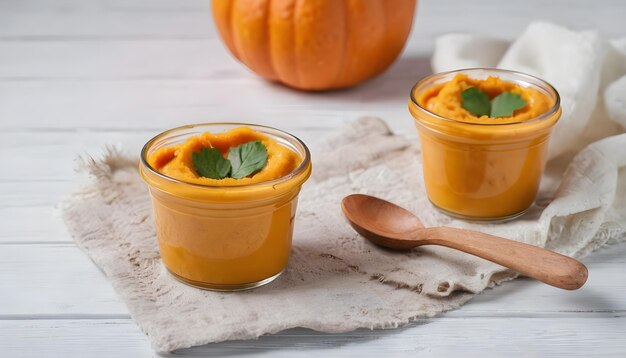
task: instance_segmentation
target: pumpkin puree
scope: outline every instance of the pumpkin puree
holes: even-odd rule
[[[522,86],[504,79],[515,78],[514,73],[503,71],[502,78],[494,76],[482,80],[470,78],[467,74],[461,73],[442,83],[435,83],[423,89],[416,87],[409,102],[409,109],[416,121],[422,149],[423,171],[426,190],[431,202],[448,214],[464,218],[482,220],[502,219],[516,216],[531,206],[537,193],[546,158],[548,139],[553,126],[560,118],[560,108],[541,117],[555,106],[556,96],[536,85]],[[502,92],[518,93],[526,102],[526,106],[515,111],[512,116],[491,118],[487,116],[476,117],[462,107],[462,91],[473,86],[486,93],[491,100]]]
[[[471,123],[484,124],[497,122],[498,124],[515,123],[534,118],[547,111],[553,105],[548,97],[535,89],[522,87],[514,83],[491,76],[484,80],[474,79],[465,74],[458,74],[450,81],[424,91],[419,97],[418,102],[422,107],[433,113],[445,118]],[[482,91],[491,99],[504,92],[510,92],[518,94],[527,102],[526,106],[514,112],[513,116],[492,118],[486,115],[477,117],[462,107],[462,98],[461,93],[469,87],[475,87]]]
[[[197,136],[191,137],[179,145],[161,148],[149,157],[148,162],[157,171],[172,178],[191,183],[215,186],[234,186],[251,184],[276,179],[286,175],[295,169],[301,160],[296,153],[266,136],[247,127],[239,127],[226,132],[214,134],[207,132]],[[195,169],[191,155],[198,152],[203,148],[217,148],[226,158],[229,148],[257,140],[261,141],[267,149],[268,153],[267,163],[263,169],[251,176],[239,179],[230,178],[214,179],[199,176]]]
[[[191,137],[179,144],[146,152],[146,159],[151,168],[140,167],[143,176],[150,188],[161,257],[165,265],[174,276],[191,285],[204,288],[222,290],[235,290],[254,287],[272,279],[286,267],[291,248],[292,235],[298,196],[302,184],[309,177],[311,170],[310,161],[303,170],[296,169],[305,160],[302,151],[289,148],[268,135],[243,126],[221,133],[205,133]],[[227,178],[219,180],[201,177],[196,173],[191,154],[205,147],[213,147],[226,155],[228,148],[259,139],[268,149],[268,160],[265,167],[252,176],[240,179]],[[283,176],[283,181],[274,181]],[[154,171],[166,176],[159,176]]]

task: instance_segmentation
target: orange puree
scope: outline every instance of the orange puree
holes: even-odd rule
[[[506,124],[518,122],[534,118],[548,110],[552,105],[551,100],[544,94],[533,88],[524,88],[514,83],[491,76],[484,80],[473,79],[464,74],[458,74],[451,80],[428,89],[421,93],[418,100],[418,104],[427,110],[442,117],[464,122],[481,124],[490,123]],[[485,115],[478,117],[463,109],[461,93],[469,87],[475,87],[488,95],[492,99],[503,92],[510,92],[518,94],[527,102],[526,106],[514,112],[513,116],[492,118]]]
[[[226,132],[215,134],[207,132],[197,136],[191,137],[181,144],[160,149],[149,157],[148,162],[156,170],[163,174],[176,179],[191,183],[215,186],[226,186],[243,185],[276,179],[290,173],[302,161],[296,153],[266,136],[247,127],[242,126]],[[260,139],[268,151],[268,161],[264,168],[250,177],[238,179],[231,178],[213,179],[199,176],[196,171],[192,159],[192,154],[198,152],[203,148],[216,148],[226,156],[229,148]]]
[[[510,218],[524,212],[534,202],[545,163],[548,139],[553,126],[559,119],[558,94],[546,83],[533,77],[508,71],[478,69],[462,71],[470,73],[488,71],[492,75],[483,80],[471,78],[467,73],[452,72],[431,76],[418,83],[413,90],[409,107],[418,128],[422,150],[424,180],[428,196],[433,204],[449,214],[464,218],[485,220]],[[526,106],[515,111],[512,116],[492,118],[486,116],[476,117],[462,107],[462,91],[469,87],[477,87],[492,99],[503,92],[518,93],[526,102]]]
[[[235,127],[231,125],[206,124],[196,128],[206,133],[187,137],[182,143],[179,139],[185,128],[165,132],[148,143],[144,148],[141,174],[149,185],[152,198],[161,257],[169,271],[186,283],[208,289],[235,290],[255,287],[270,281],[286,267],[291,248],[292,235],[299,190],[310,174],[311,168],[308,152],[303,143],[286,133],[263,127],[253,131],[252,127]],[[227,178],[218,180],[198,176],[190,156],[204,147],[213,147],[225,154],[229,148],[255,140],[261,140],[268,150],[268,161],[265,167],[252,176],[240,179]],[[213,135],[213,127],[226,131]],[[174,142],[168,146],[170,137]]]

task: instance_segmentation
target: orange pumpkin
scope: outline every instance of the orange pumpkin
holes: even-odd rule
[[[234,56],[253,71],[267,79],[280,82],[295,88],[307,90],[324,90],[352,86],[384,71],[395,59],[403,48],[411,27],[416,0],[213,0],[212,4],[214,20],[224,43]]]

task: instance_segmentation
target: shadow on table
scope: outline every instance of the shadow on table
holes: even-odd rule
[[[358,85],[349,88],[325,91],[313,92],[303,91],[291,89],[278,83],[268,83],[268,90],[274,91],[289,96],[307,96],[313,103],[318,99],[324,98],[324,103],[336,101],[343,104],[347,103],[354,104],[369,102],[382,105],[389,101],[408,100],[410,91],[413,85],[423,78],[431,73],[430,62],[430,57],[408,54],[398,59],[388,70],[379,75]]]
[[[564,293],[559,297],[560,303],[560,310],[541,312],[541,314],[562,314],[588,312],[604,313],[610,315],[623,309],[615,301],[607,300],[607,294],[603,291],[613,289],[601,281],[607,278],[602,276],[602,268],[609,264],[622,264],[626,255],[626,243],[618,243],[610,246],[601,248],[580,260],[589,268],[589,279],[583,287],[575,291],[566,291],[550,286],[528,277],[520,277],[512,281],[506,282],[491,289],[487,289],[468,302],[465,307],[504,300],[515,295],[523,295],[528,291],[534,291],[537,295],[537,300],[545,299],[556,292]]]
[[[355,344],[362,344],[397,334],[402,331],[430,322],[425,320],[415,321],[405,326],[393,329],[377,330],[360,329],[346,333],[339,334],[325,333],[302,328],[289,329],[276,334],[263,336],[256,340],[230,341],[178,350],[171,354],[162,354],[157,357],[168,357],[183,356],[187,357],[261,355],[269,353],[286,356],[297,353],[302,354],[308,352],[329,349],[337,349],[343,346]]]

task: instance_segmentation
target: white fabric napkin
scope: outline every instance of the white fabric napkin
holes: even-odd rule
[[[357,235],[342,217],[339,202],[346,195],[357,192],[383,197],[419,214],[426,226],[468,227],[532,244],[549,247],[570,255],[581,256],[603,244],[626,240],[626,134],[611,136],[597,141],[570,159],[583,143],[623,130],[616,123],[625,124],[624,88],[623,47],[614,47],[594,34],[572,32],[549,24],[534,24],[508,48],[503,42],[465,35],[448,35],[438,41],[433,63],[436,71],[456,67],[485,66],[501,63],[509,68],[528,71],[552,82],[563,95],[564,116],[559,127],[537,205],[520,219],[504,224],[475,224],[452,219],[436,211],[428,201],[424,190],[418,146],[404,138],[390,133],[384,122],[374,118],[363,118],[322,141],[314,150],[314,174],[301,193],[291,258],[287,270],[279,279],[264,287],[247,292],[229,293],[206,292],[180,284],[165,272],[159,258],[148,193],[137,172],[137,158],[112,153],[101,161],[87,160],[83,169],[91,175],[92,181],[63,204],[63,216],[76,242],[106,274],[139,326],[150,338],[156,350],[167,351],[224,340],[253,338],[293,327],[304,327],[327,332],[344,332],[358,328],[389,328],[457,307],[485,288],[515,277],[514,273],[498,265],[443,247],[422,247],[407,253],[391,252],[374,246]],[[587,129],[594,125],[593,136]]]

